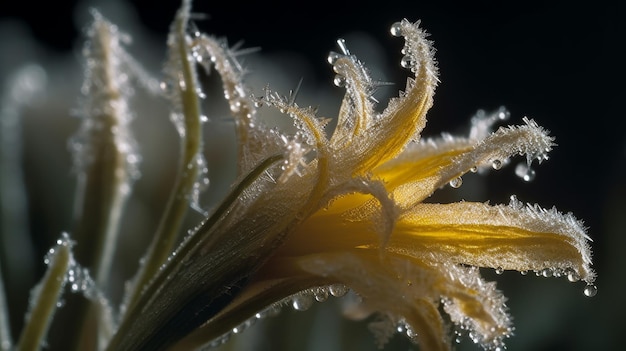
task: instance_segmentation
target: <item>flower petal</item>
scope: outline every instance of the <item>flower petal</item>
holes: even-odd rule
[[[433,261],[462,263],[475,266],[508,269],[520,271],[549,269],[561,272],[575,272],[580,278],[590,283],[594,281],[595,274],[591,267],[591,252],[587,242],[589,239],[582,224],[570,214],[562,214],[554,209],[546,210],[536,205],[525,205],[513,198],[509,205],[490,206],[486,204],[465,202],[449,204],[421,204],[402,215],[390,240],[388,250],[419,257],[427,256]]]
[[[353,175],[362,175],[368,173],[376,166],[398,155],[412,139],[417,139],[426,122],[425,116],[432,103],[432,99],[437,81],[437,71],[434,61],[433,50],[423,31],[419,27],[419,23],[412,23],[402,20],[402,35],[405,39],[405,52],[413,64],[411,69],[415,74],[415,79],[409,79],[406,86],[406,91],[399,97],[392,99],[385,110],[380,115],[372,116],[364,116],[370,111],[369,96],[369,89],[364,88],[357,92],[352,107],[342,106],[342,114],[359,114],[353,118],[355,123],[350,152],[346,152],[337,157],[334,169],[340,170],[346,168],[351,171]],[[337,62],[352,68],[352,71],[345,68],[346,72],[352,72],[351,78],[364,80],[358,84],[354,83],[352,88],[360,86],[370,87],[369,77],[353,62],[342,58]],[[338,133],[345,134],[345,130],[339,130]]]
[[[443,185],[477,167],[491,167],[492,163],[497,162],[501,163],[513,155],[526,155],[529,164],[536,159],[541,162],[554,145],[553,138],[549,136],[547,131],[538,125],[532,120],[524,119],[525,125],[502,127],[483,140],[475,140],[446,136],[412,145],[398,157],[378,167],[374,172],[374,176],[382,178],[387,185],[387,189],[393,192],[394,196],[400,207],[406,208],[422,201]]]

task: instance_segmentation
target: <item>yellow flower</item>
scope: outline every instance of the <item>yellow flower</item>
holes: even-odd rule
[[[405,39],[401,64],[413,73],[403,91],[378,113],[372,94],[377,84],[340,39],[340,53],[331,53],[329,60],[336,75],[335,84],[347,90],[332,134],[326,129],[329,120],[316,117],[314,109],[298,107],[293,93],[288,98],[266,89],[263,98],[253,98],[245,87],[234,55],[218,40],[202,35],[185,38],[186,52],[208,68],[214,66],[223,79],[224,92],[237,125],[240,178],[224,202],[181,245],[125,315],[108,348],[118,350],[168,348],[186,350],[214,342],[278,305],[291,301],[296,309],[306,309],[314,299],[323,300],[330,294],[342,295],[348,287],[362,299],[361,309],[352,313],[361,317],[375,313],[380,317],[372,326],[381,345],[400,328],[418,341],[424,350],[443,350],[451,348],[448,319],[486,348],[497,350],[511,333],[512,326],[502,294],[480,276],[478,266],[501,270],[534,271],[547,275],[569,275],[570,280],[585,280],[591,289],[595,280],[586,230],[572,215],[521,203],[514,196],[507,205],[466,202],[440,204],[424,202],[435,191],[444,185],[460,186],[462,174],[503,166],[511,156],[524,155],[528,163],[545,160],[554,140],[532,120],[524,119],[524,124],[488,131],[493,123],[508,114],[503,110],[476,120],[468,138],[445,135],[437,139],[419,140],[438,80],[432,47],[419,25],[405,20],[392,25],[391,34]],[[269,106],[293,118],[298,133],[290,135],[265,127],[256,114],[261,105]],[[184,10],[178,18],[187,18]]]

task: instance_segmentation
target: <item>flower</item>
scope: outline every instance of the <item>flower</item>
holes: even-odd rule
[[[266,87],[262,97],[255,97],[244,84],[242,71],[234,52],[220,40],[188,29],[190,1],[184,1],[168,38],[169,53],[161,95],[172,103],[171,116],[182,142],[180,174],[165,213],[140,271],[130,284],[118,317],[96,285],[106,285],[113,240],[121,207],[137,174],[126,174],[138,160],[125,118],[129,94],[126,69],[149,88],[153,83],[120,46],[119,32],[96,12],[88,55],[86,116],[100,116],[104,121],[88,120],[78,141],[77,162],[84,167],[96,166],[93,174],[84,169],[85,197],[94,198],[88,183],[103,173],[96,167],[104,165],[109,178],[103,180],[120,198],[107,206],[113,213],[97,210],[93,216],[107,217],[97,222],[84,210],[81,230],[90,235],[95,223],[104,223],[100,237],[103,257],[97,257],[95,280],[80,266],[91,253],[70,255],[74,244],[67,235],[59,242],[47,280],[52,289],[42,297],[56,301],[65,282],[95,302],[101,350],[186,350],[221,344],[225,337],[288,302],[301,311],[331,295],[340,296],[351,290],[360,298],[360,305],[349,312],[355,319],[376,314],[377,318],[370,326],[381,346],[400,329],[427,350],[451,349],[450,323],[487,349],[500,349],[513,330],[503,294],[481,277],[479,268],[536,272],[586,281],[588,296],[595,290],[588,235],[582,223],[571,215],[523,203],[513,196],[509,204],[493,205],[466,201],[448,204],[430,203],[426,200],[442,186],[460,187],[463,174],[501,168],[512,156],[526,156],[526,167],[519,172],[530,176],[532,162],[546,160],[555,140],[533,120],[524,117],[523,124],[491,130],[495,123],[509,116],[503,108],[490,115],[476,115],[469,136],[420,139],[438,80],[433,47],[419,24],[403,20],[392,25],[391,35],[405,39],[401,65],[412,73],[404,90],[379,111],[372,95],[378,84],[365,67],[348,49],[344,40],[338,40],[340,52],[332,52],[328,57],[336,76],[333,83],[347,90],[333,129],[330,119],[317,117],[315,109],[298,106],[295,91],[284,97]],[[198,195],[206,178],[205,162],[201,155],[201,95],[198,67],[219,72],[238,136],[238,178],[227,197],[172,251],[187,205],[200,207]],[[264,105],[292,118],[297,131],[291,134],[267,127],[257,114]],[[106,158],[95,151],[101,147],[115,151]],[[48,326],[42,326],[31,333],[42,335]],[[85,288],[73,283],[78,275]],[[105,146],[95,143],[104,135]],[[41,309],[43,315],[50,316],[50,309]]]
[[[347,286],[363,299],[361,313],[378,313],[380,320],[372,325],[382,346],[399,326],[428,350],[450,349],[449,329],[439,311],[440,304],[457,327],[470,330],[473,339],[487,348],[499,348],[513,330],[502,293],[481,278],[478,267],[566,274],[591,284],[595,280],[585,228],[572,215],[523,204],[514,197],[507,206],[467,202],[440,204],[423,202],[437,189],[445,185],[460,186],[462,174],[478,169],[499,168],[511,155],[525,155],[529,166],[534,160],[543,161],[553,146],[553,138],[532,120],[489,133],[490,125],[508,114],[502,109],[494,115],[477,119],[468,138],[445,136],[437,139],[419,140],[438,79],[431,44],[418,24],[404,20],[393,25],[392,34],[406,39],[401,64],[413,73],[404,90],[381,112],[377,112],[372,94],[377,84],[360,61],[339,41],[341,53],[330,53],[329,60],[336,74],[335,83],[346,90],[335,128],[328,137],[328,119],[316,117],[314,109],[297,106],[294,93],[284,97],[267,88],[262,98],[251,96],[243,83],[234,55],[217,40],[200,34],[191,40],[192,51],[220,73],[238,133],[240,181],[224,204],[184,242],[153,284],[149,301],[143,302],[122,327],[133,339],[119,335],[121,348],[167,346],[182,350],[200,346],[245,325],[257,312],[290,300],[296,309],[306,309],[314,297],[321,299]],[[255,117],[261,105],[272,107],[292,118],[298,131],[291,136],[266,127]],[[183,309],[176,303],[162,315],[154,313],[163,301],[187,300]],[[145,328],[142,323],[155,323],[166,328]]]

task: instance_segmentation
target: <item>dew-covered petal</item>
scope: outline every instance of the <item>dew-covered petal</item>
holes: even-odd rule
[[[336,279],[352,289],[363,299],[364,312],[383,314],[392,321],[391,327],[403,326],[407,329],[409,337],[414,337],[421,346],[428,350],[447,350],[450,346],[449,335],[438,309],[441,300],[448,301],[446,309],[451,312],[452,321],[470,329],[480,336],[480,343],[484,345],[498,343],[510,332],[510,322],[502,296],[493,285],[483,282],[476,270],[467,269],[450,264],[432,264],[410,257],[391,254],[379,255],[377,251],[360,249],[342,252],[322,253],[301,258],[298,262],[303,269],[326,278]],[[388,334],[379,330],[381,338]]]
[[[482,203],[463,202],[450,204],[420,204],[401,216],[396,226],[387,249],[418,257],[428,257],[433,261],[460,263],[476,266],[506,269],[521,271],[549,269],[563,271],[574,270],[582,280],[593,282],[595,274],[591,267],[591,253],[588,243],[589,238],[581,222],[570,214],[562,214],[555,209],[545,210],[536,205],[525,205],[513,198],[509,205],[500,205],[492,206]]]
[[[426,38],[426,34],[418,27],[418,23],[413,24],[405,20],[402,22],[402,34],[405,39],[405,51],[414,63],[412,70],[416,78],[409,78],[404,92],[401,92],[400,96],[390,100],[387,107],[381,114],[366,119],[368,126],[360,133],[354,136],[352,141],[351,152],[346,152],[336,160],[339,170],[345,164],[350,166],[353,176],[369,172],[376,166],[398,155],[411,140],[417,139],[426,122],[425,116],[432,103],[432,99],[437,81],[437,71],[430,42]],[[349,113],[368,113],[368,108],[358,108],[354,105]]]
[[[389,191],[393,192],[394,198],[400,206],[405,208],[420,202],[429,196],[437,189],[473,169],[480,167],[490,167],[496,162],[501,163],[513,155],[525,155],[529,164],[536,159],[541,162],[554,145],[553,140],[546,130],[539,126],[532,120],[524,119],[525,125],[502,127],[484,139],[480,140],[457,138],[447,135],[437,139],[432,139],[411,145],[399,156],[375,169],[374,175],[384,180]]]
[[[332,148],[337,151],[350,146],[356,137],[369,134],[368,127],[374,120],[374,107],[372,102],[373,84],[372,80],[364,65],[352,55],[346,56],[341,56],[338,55],[333,64],[333,69],[343,80],[345,86],[346,92],[338,118],[337,125],[330,140]]]
[[[206,72],[210,73],[212,67],[221,77],[224,97],[228,101],[231,115],[234,119],[237,138],[239,175],[248,171],[264,158],[276,153],[280,145],[278,133],[272,133],[257,117],[257,106],[263,103],[254,100],[243,80],[243,74],[240,63],[236,60],[235,53],[226,44],[226,42],[207,35],[202,34],[193,39],[192,54],[198,63],[203,66]]]

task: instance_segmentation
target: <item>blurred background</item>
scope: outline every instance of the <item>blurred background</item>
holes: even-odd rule
[[[332,85],[333,72],[325,61],[329,51],[337,49],[336,39],[345,38],[349,49],[368,66],[374,79],[395,84],[376,93],[383,108],[388,98],[404,87],[407,72],[400,67],[402,40],[389,36],[389,26],[400,19],[420,20],[435,45],[441,79],[423,136],[437,136],[442,132],[467,133],[471,116],[479,109],[494,110],[503,104],[512,112],[508,123],[519,124],[524,115],[534,119],[554,135],[558,145],[530,183],[515,176],[515,163],[482,177],[466,175],[461,189],[439,191],[431,200],[445,202],[460,200],[507,203],[511,194],[516,194],[520,200],[573,213],[589,227],[599,291],[592,299],[582,295],[584,284],[506,272],[501,276],[485,270],[487,280],[495,280],[508,298],[516,329],[515,336],[507,342],[508,350],[616,350],[622,347],[621,324],[626,308],[622,295],[626,284],[626,195],[626,130],[623,106],[626,96],[623,42],[626,37],[624,4],[596,2],[579,7],[565,1],[494,4],[483,2],[462,5],[441,2],[397,1],[344,4],[333,2],[194,1],[193,10],[207,18],[194,21],[200,30],[227,39],[231,46],[242,41],[242,48],[258,48],[262,50],[241,57],[253,92],[260,95],[265,84],[285,95],[303,79],[297,102],[301,105],[319,106],[320,116],[335,117],[343,92]],[[30,237],[13,245],[4,240],[2,267],[14,325],[21,325],[29,289],[44,272],[42,256],[62,231],[70,230],[75,177],[66,141],[79,126],[71,111],[78,107],[82,70],[80,54],[90,7],[95,7],[134,39],[128,50],[158,78],[164,57],[166,32],[180,2],[176,1],[57,1],[35,4],[23,1],[4,3],[0,11],[0,94],[8,94],[7,78],[27,62],[46,74],[47,87],[23,103],[21,127],[23,178],[27,194],[27,219]],[[129,277],[147,242],[144,233],[151,233],[168,193],[178,150],[176,134],[168,121],[166,105],[149,102],[147,94],[137,90],[135,131],[144,162],[123,227],[124,245],[120,248],[117,262],[120,267],[119,288],[112,288],[112,296],[119,298],[123,281]],[[225,350],[373,350],[377,348],[365,322],[353,322],[341,317],[340,298],[299,313],[286,308],[279,316],[264,320],[224,345]],[[207,124],[206,154],[212,184],[205,195],[207,206],[223,196],[234,175],[234,153],[218,146],[232,141],[233,134],[217,82],[208,81],[206,106],[211,122]],[[399,334],[385,350],[419,350]],[[479,350],[467,339],[457,346],[461,350]],[[201,218],[191,213],[189,227]],[[18,262],[7,269],[6,261]]]

